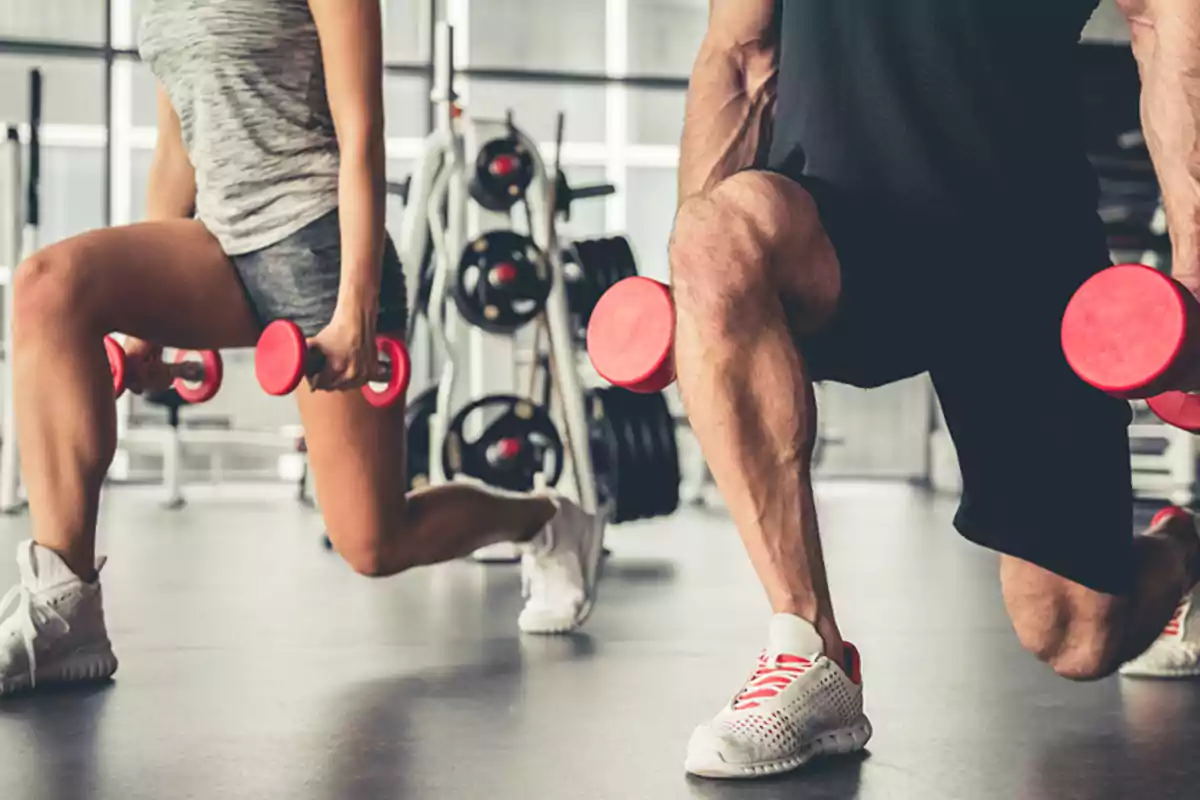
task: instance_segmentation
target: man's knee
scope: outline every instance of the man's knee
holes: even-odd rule
[[[1118,624],[1121,599],[1101,594],[1030,564],[1024,564],[1020,569],[1008,564],[1002,572],[1005,600],[1014,629],[1023,647],[1049,666],[1060,676],[1075,681],[1095,681],[1109,676],[1119,667],[1122,641]]]
[[[821,230],[815,203],[803,188],[784,177],[762,172],[742,172],[727,179],[702,196],[689,199],[679,210],[670,245],[670,259],[674,297],[681,311],[717,324],[740,325],[760,311],[764,303],[775,301],[794,280],[781,281],[777,269],[804,269],[804,229]]]
[[[13,276],[13,335],[19,339],[45,324],[62,325],[73,319],[77,319],[85,293],[80,262],[71,247],[56,245],[41,250],[19,265]]]
[[[1074,625],[1068,622],[1064,626],[1050,628],[1035,624],[1020,624],[1014,618],[1014,626],[1023,647],[1049,666],[1060,676],[1073,681],[1085,682],[1100,680],[1112,674],[1120,664],[1113,657],[1113,652],[1107,632],[1092,625]]]

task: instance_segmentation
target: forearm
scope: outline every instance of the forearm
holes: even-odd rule
[[[1152,2],[1141,13],[1131,19],[1135,51],[1140,67],[1142,82],[1141,110],[1144,133],[1156,170],[1162,192],[1173,250],[1173,273],[1192,285],[1200,286],[1200,13],[1167,6],[1158,12]]]
[[[754,40],[733,45],[706,42],[702,47],[694,68],[688,93],[679,170],[679,205],[692,196],[706,192],[722,180],[744,169],[764,164],[769,146],[774,109],[777,68],[776,51],[772,41]]]
[[[339,309],[351,313],[363,313],[373,320],[377,311],[385,227],[385,159],[382,135],[370,142],[342,148],[339,181],[339,211],[342,248],[342,269],[338,301]]]

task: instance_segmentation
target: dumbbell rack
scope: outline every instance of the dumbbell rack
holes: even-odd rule
[[[550,174],[535,142],[506,123],[462,116],[453,89],[453,29],[444,23],[437,26],[433,97],[437,111],[435,131],[428,137],[408,185],[407,201],[397,245],[407,274],[413,277],[424,260],[426,246],[432,247],[433,275],[424,330],[415,330],[409,345],[414,357],[414,390],[421,390],[421,382],[437,387],[437,403],[429,423],[429,481],[432,486],[448,481],[442,466],[442,452],[453,410],[462,398],[498,392],[522,394],[517,385],[518,347],[514,337],[492,335],[463,323],[449,295],[461,254],[470,239],[484,231],[511,227],[510,214],[490,212],[469,201],[466,179],[473,167],[465,156],[503,129],[516,135],[533,162],[534,177],[525,195],[531,226],[529,234],[546,258],[552,285],[543,312],[559,399],[559,424],[566,435],[568,469],[563,478],[585,510],[595,511],[597,502],[590,455],[583,386],[570,325],[561,249],[555,242],[556,176]],[[467,364],[466,387],[461,387],[460,365]]]

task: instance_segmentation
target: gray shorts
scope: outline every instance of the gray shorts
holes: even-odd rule
[[[288,319],[297,324],[306,336],[313,336],[329,323],[336,307],[341,271],[341,250],[339,217],[335,209],[279,242],[253,252],[230,256],[254,312],[262,327],[277,319]],[[406,287],[402,267],[390,236],[385,243],[382,270],[377,331],[404,334],[407,317]]]

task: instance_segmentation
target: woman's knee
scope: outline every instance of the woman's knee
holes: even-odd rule
[[[408,534],[405,523],[401,522],[391,526],[379,524],[330,525],[328,534],[335,548],[350,568],[360,575],[377,578],[398,574],[419,565],[418,555],[411,546],[412,539]]]
[[[78,254],[70,246],[59,244],[42,249],[19,265],[13,276],[13,336],[18,339],[34,333],[43,326],[52,325],[59,327],[79,318],[84,312],[83,303],[86,293],[83,270]]]

